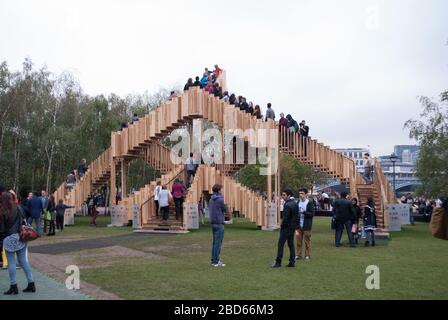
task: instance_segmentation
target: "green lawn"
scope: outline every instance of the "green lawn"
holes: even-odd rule
[[[151,235],[122,243],[124,247],[145,252],[143,257],[124,259],[113,259],[113,264],[105,267],[81,269],[81,278],[126,299],[448,299],[448,242],[433,238],[429,233],[427,224],[405,227],[401,233],[392,233],[392,239],[387,245],[383,244],[373,248],[334,247],[334,235],[329,228],[329,218],[315,218],[313,234],[313,257],[310,263],[301,262],[294,268],[270,269],[275,256],[278,232],[259,231],[251,224],[243,220],[235,220],[233,225],[227,226],[221,258],[228,265],[222,269],[210,268],[211,232],[209,225],[185,235],[155,236]],[[368,265],[377,265],[380,269],[381,290],[369,290],[365,288],[366,275],[365,270]],[[129,232],[129,228],[119,228],[113,231],[101,227],[96,230],[110,233]],[[86,226],[81,224],[68,232],[86,233]]]

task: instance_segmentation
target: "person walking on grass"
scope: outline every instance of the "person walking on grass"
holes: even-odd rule
[[[308,191],[305,187],[299,190],[299,200],[298,204],[299,214],[299,227],[296,231],[296,237],[297,249],[296,254],[295,261],[302,259],[302,252],[303,240],[305,243],[305,261],[309,261],[311,258],[311,235],[312,225],[315,209],[314,201],[312,198],[308,198]]]
[[[97,211],[96,201],[93,201],[93,204],[91,208],[92,220],[91,218],[90,226],[92,226],[97,227],[96,220],[99,213],[98,209]]]
[[[41,215],[44,209],[43,202],[39,196],[37,192],[35,192],[32,197],[28,200],[27,205],[30,212],[30,217],[28,221],[28,222],[31,226],[32,225],[34,219],[35,225],[35,229],[39,236],[41,235]]]
[[[364,208],[363,223],[364,221],[364,229],[366,236],[366,240],[365,245],[367,248],[370,244],[375,247],[375,236],[374,231],[377,226],[375,208],[375,204],[372,198],[368,198],[367,203],[367,204]]]
[[[283,256],[284,246],[287,241],[290,252],[289,263],[287,267],[295,267],[295,261],[294,238],[295,230],[299,229],[298,222],[298,205],[292,197],[293,193],[290,189],[285,189],[282,194],[282,197],[285,202],[284,205],[280,233],[278,244],[277,258],[271,268],[280,268]]]
[[[58,202],[58,204],[56,207],[56,226],[57,230],[63,231],[64,225],[64,219],[65,211],[66,209],[75,208],[74,206],[68,206],[64,204],[62,199],[61,198]]]
[[[0,229],[4,236],[3,243],[8,263],[8,271],[10,279],[10,287],[8,291],[4,292],[5,295],[17,295],[19,292],[17,285],[16,274],[16,255],[19,262],[25,273],[28,283],[28,287],[22,291],[25,292],[35,292],[36,289],[30,265],[28,259],[27,243],[20,241],[19,230],[25,219],[25,214],[21,207],[16,205],[12,196],[8,191],[1,194],[0,207]]]
[[[362,216],[363,216],[362,211],[362,210],[358,204],[358,199],[356,198],[350,199],[353,206],[355,214],[354,215],[351,221],[352,227],[352,235],[356,245],[357,243],[358,245],[358,237],[359,221]]]
[[[220,260],[220,256],[222,244],[224,236],[224,226],[225,216],[227,209],[225,204],[223,195],[221,193],[222,186],[218,184],[215,184],[212,189],[213,193],[209,202],[209,208],[213,239],[212,246],[211,265],[214,267],[225,267],[225,264]]]
[[[47,219],[49,224],[49,231],[47,235],[48,236],[55,236],[55,232],[56,214],[56,208],[55,199],[53,195],[52,194],[49,198],[48,204],[46,210],[47,208],[47,214],[49,219]]]
[[[349,242],[351,247],[356,247],[352,234],[351,229],[352,228],[351,221],[355,215],[353,206],[350,201],[346,199],[348,194],[345,192],[341,192],[341,197],[342,198],[335,200],[333,208],[333,217],[335,221],[336,226],[335,239],[335,243],[336,247],[341,247],[341,242],[342,234],[345,227],[349,240]]]

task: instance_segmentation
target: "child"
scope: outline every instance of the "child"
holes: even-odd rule
[[[367,248],[370,244],[371,240],[371,245],[375,247],[375,242],[374,231],[377,225],[376,222],[375,206],[374,202],[372,198],[368,198],[367,203],[367,204],[364,208],[364,214],[363,219],[364,225],[364,229],[366,236],[366,240],[365,245]],[[369,239],[370,238],[370,242]]]
[[[56,207],[56,229],[62,231],[64,227],[64,218],[65,210],[70,208],[74,208],[74,206],[68,206],[64,204],[62,199],[61,199],[58,201],[58,205]]]
[[[96,204],[93,204],[91,211],[92,209],[92,219],[90,223],[90,226],[93,226],[97,227],[96,220],[97,217],[99,212],[96,208]]]

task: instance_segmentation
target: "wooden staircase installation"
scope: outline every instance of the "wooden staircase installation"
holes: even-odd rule
[[[143,153],[154,156],[151,161],[151,165],[158,165],[171,175],[175,175],[178,169],[173,168],[168,158],[169,150],[159,146],[160,139],[166,136],[174,130],[192,122],[193,119],[205,119],[240,138],[244,139],[246,145],[253,147],[266,147],[265,142],[270,139],[268,130],[276,130],[279,134],[278,140],[279,152],[291,155],[298,160],[347,184],[350,188],[352,195],[357,195],[359,188],[363,197],[368,193],[374,195],[374,189],[380,197],[382,212],[381,228],[387,228],[387,214],[384,203],[394,198],[390,194],[391,190],[386,181],[380,180],[370,188],[364,187],[365,182],[357,171],[354,162],[314,139],[306,138],[279,128],[278,124],[271,120],[266,122],[258,119],[211,95],[198,88],[191,88],[179,96],[163,104],[159,107],[121,131],[111,133],[111,147],[92,164],[92,173],[86,178],[86,182],[81,181],[73,191],[76,205],[80,205],[93,187],[109,179],[115,179],[110,174],[113,162],[130,160],[138,157]],[[216,179],[222,179],[240,169],[245,163],[231,165],[224,170],[221,164],[216,166],[221,170],[202,170],[197,177],[198,181],[213,174],[217,175]],[[150,187],[145,186],[128,203],[149,203],[147,196],[151,197]],[[255,214],[248,210],[247,217],[259,225],[265,223],[264,214]],[[239,188],[235,182],[231,183],[230,177],[224,190],[228,196],[225,201],[231,202],[234,194],[226,189]],[[243,196],[238,202],[239,208],[244,207],[250,208],[251,204]],[[258,208],[264,208],[263,200],[252,196],[253,201],[259,202]],[[148,223],[150,217],[144,212],[142,223]],[[377,176],[381,177],[382,169],[378,166],[375,170]],[[210,184],[197,182],[204,188],[210,188]],[[189,201],[196,201],[197,197],[188,195]],[[152,148],[159,148],[157,152],[151,152]],[[58,195],[63,193],[58,189]],[[142,208],[142,213],[147,209]]]

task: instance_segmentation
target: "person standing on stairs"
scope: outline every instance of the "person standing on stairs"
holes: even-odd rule
[[[263,118],[263,116],[261,112],[260,107],[259,105],[256,105],[254,109],[253,116],[255,116],[258,120],[262,120]]]
[[[289,126],[289,130],[291,133],[295,133],[299,131],[299,126],[296,120],[295,121],[289,113],[286,117],[286,118],[288,121]]]
[[[159,193],[159,205],[162,216],[162,219],[164,223],[168,223],[169,213],[169,206],[172,201],[172,195],[170,191],[168,190],[166,185],[163,185],[161,190]]]
[[[227,211],[227,208],[225,204],[223,195],[221,193],[222,186],[218,184],[215,184],[212,189],[213,193],[209,202],[209,207],[210,217],[212,228],[213,241],[212,246],[212,250],[211,265],[214,267],[225,267],[225,264],[220,260],[220,256],[222,244],[224,236],[224,231],[225,215]]]
[[[284,113],[280,113],[279,128],[280,131],[282,128],[282,127],[287,128],[289,127],[289,122],[287,118],[286,120]]]
[[[371,183],[371,170],[372,166],[369,153],[365,153],[364,158],[363,164],[364,172],[363,177],[368,185],[369,184]]]
[[[82,159],[80,165],[78,167],[78,172],[79,178],[83,177],[85,174],[87,170],[87,168],[86,159]]]
[[[290,189],[287,189],[282,192],[282,197],[285,202],[284,204],[283,211],[280,233],[278,244],[277,256],[275,262],[272,266],[272,268],[280,268],[283,256],[284,246],[287,241],[288,243],[289,250],[290,252],[289,263],[287,267],[295,267],[295,258],[294,239],[295,231],[300,228],[299,224],[300,222],[298,218],[298,206],[296,202],[292,197],[293,193]]]
[[[366,240],[365,245],[366,247],[370,245],[375,246],[375,236],[374,231],[377,226],[375,210],[375,204],[372,198],[370,196],[367,201],[367,204],[364,208],[363,223],[364,221],[364,229],[366,236]]]
[[[175,216],[176,220],[180,220],[178,218],[183,216],[183,203],[185,192],[186,191],[184,186],[180,181],[179,179],[176,179],[172,187],[172,195],[174,199],[175,207]]]
[[[189,189],[191,184],[191,177],[194,177],[197,169],[197,166],[195,162],[194,155],[193,153],[190,153],[190,157],[187,160],[186,166],[187,174],[186,188]]]
[[[349,242],[351,247],[356,247],[352,234],[351,229],[352,228],[351,221],[355,215],[355,212],[353,206],[350,201],[346,199],[348,193],[344,192],[341,192],[341,198],[335,200],[333,210],[333,216],[335,220],[336,226],[335,239],[335,243],[336,247],[341,247],[341,242],[342,234],[345,227],[349,240]]]
[[[154,192],[154,202],[156,210],[155,209],[156,217],[160,216],[159,215],[159,194],[162,188],[161,183],[161,181],[157,181],[157,183]]]
[[[275,121],[275,113],[273,109],[272,110],[272,106],[270,102],[269,104],[268,102],[267,107],[265,120],[266,122],[270,119],[274,121]]]

